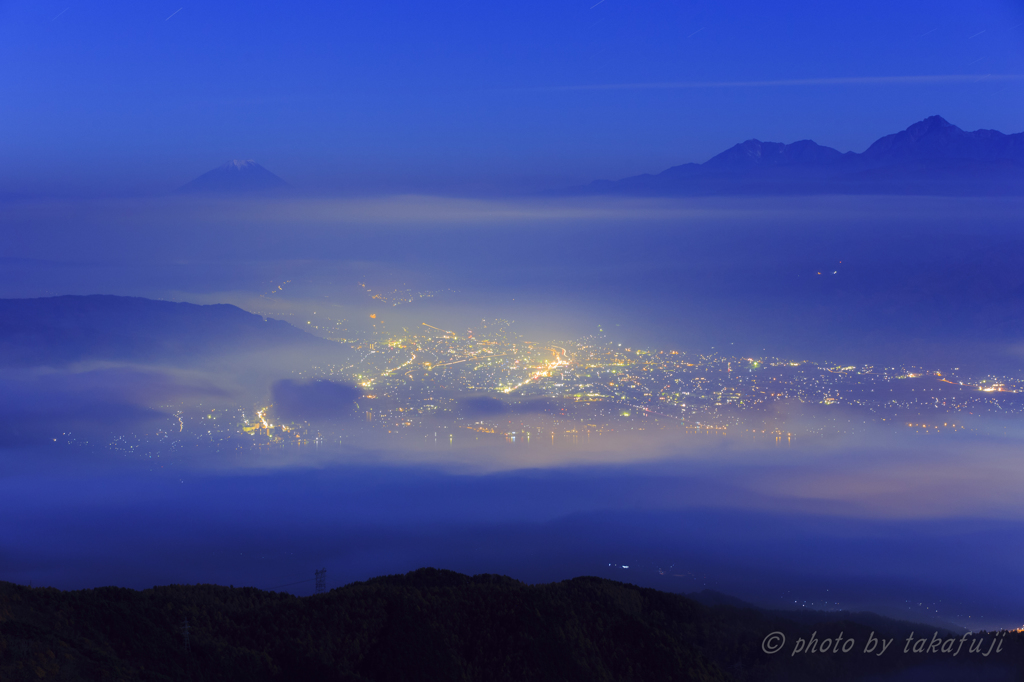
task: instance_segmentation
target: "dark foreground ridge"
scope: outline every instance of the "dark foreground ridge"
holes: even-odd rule
[[[902,653],[906,636],[931,637],[935,628],[848,613],[769,612],[727,604],[707,606],[683,596],[587,576],[552,584],[530,585],[499,575],[468,576],[435,569],[422,569],[403,576],[387,576],[303,598],[284,593],[209,585],[175,585],[140,591],[110,587],[70,592],[0,583],[0,680],[343,680],[347,681],[474,680],[581,680],[708,680],[767,681],[838,680],[1019,680],[1023,643],[1017,632],[1002,636],[1003,650],[992,656]],[[791,654],[791,643],[816,633],[819,640],[840,635],[857,640],[850,653]],[[772,631],[783,632],[789,641],[780,654],[767,655],[761,644]],[[895,640],[885,656],[862,653],[871,634]]]

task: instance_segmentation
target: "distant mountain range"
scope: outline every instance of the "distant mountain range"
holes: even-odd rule
[[[838,151],[806,139],[788,144],[751,139],[736,145],[701,164],[691,163],[675,166],[655,175],[646,174],[613,181],[601,180],[570,191],[575,194],[685,195],[746,195],[855,194],[1001,195],[1024,194],[1024,133],[1007,135],[995,130],[965,131],[938,116],[931,116],[900,132],[882,137],[861,153]]]
[[[233,160],[200,176],[183,186],[177,191],[185,193],[256,193],[283,189],[289,186],[285,181],[253,160]]]
[[[337,344],[311,335],[283,321],[267,319],[228,304],[202,305],[106,295],[68,296],[31,299],[0,299],[0,366],[59,366],[82,361],[150,362],[188,365],[211,357],[269,351],[294,350],[310,354],[329,354],[341,349]]]

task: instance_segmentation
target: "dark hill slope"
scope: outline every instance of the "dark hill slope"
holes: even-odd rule
[[[49,365],[54,366],[75,362],[97,360],[191,364],[209,357],[286,349],[314,353],[329,354],[339,348],[335,343],[312,336],[280,320],[267,319],[226,304],[200,305],[118,296],[95,295],[23,299],[0,299],[0,364],[11,366]]]
[[[878,635],[905,637],[912,624],[885,621],[891,633],[846,620],[844,614],[821,614],[821,622],[801,625],[774,614],[729,606],[708,607],[681,596],[591,577],[534,586],[496,575],[466,576],[447,571],[423,569],[406,575],[379,578],[306,598],[254,589],[207,585],[162,587],[138,592],[117,587],[67,592],[0,583],[0,680],[309,680],[386,681],[495,680],[520,681],[704,680],[783,681],[863,679],[865,675],[884,673],[927,675],[884,679],[1006,679],[1012,663],[1020,660],[1020,642],[1011,635],[1001,656],[968,670],[964,659],[895,655],[883,658],[861,655],[769,656],[761,651],[761,640],[775,629],[792,638],[840,634],[865,642],[871,629]],[[961,677],[927,677],[937,663]],[[186,617],[189,625],[188,648],[181,628]]]

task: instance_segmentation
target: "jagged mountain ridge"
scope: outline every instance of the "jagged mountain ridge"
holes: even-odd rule
[[[672,167],[658,174],[646,174],[615,181],[596,181],[578,191],[590,194],[647,194],[660,195],[871,193],[894,194],[1024,194],[1024,132],[1009,135],[993,130],[965,131],[938,116],[931,116],[899,132],[879,138],[862,153],[842,152],[807,139],[787,144],[753,139],[740,143],[700,164],[692,163]]]

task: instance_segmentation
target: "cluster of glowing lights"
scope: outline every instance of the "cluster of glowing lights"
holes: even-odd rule
[[[272,425],[268,423],[265,417],[265,414],[268,408],[265,407],[258,411],[256,413],[264,429],[269,429]]]
[[[539,370],[523,381],[513,386],[502,389],[505,394],[511,393],[526,385],[543,377],[549,376],[557,369],[571,364],[567,357],[567,351],[563,348],[556,347],[547,349],[552,351],[556,358],[543,369]],[[561,350],[561,356],[557,351]]]
[[[414,362],[417,354],[413,353],[408,361],[398,366],[384,371],[379,378],[386,377],[397,371],[406,367]],[[359,383],[359,385],[365,388],[370,388],[376,379],[370,379]]]

